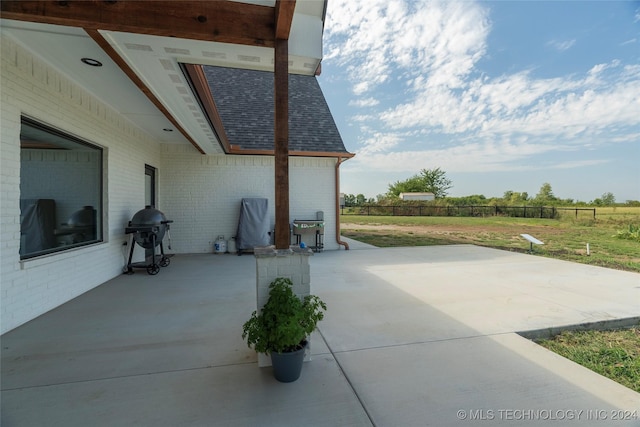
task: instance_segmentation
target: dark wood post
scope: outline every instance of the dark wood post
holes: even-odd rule
[[[288,129],[288,39],[276,39],[275,46],[274,80],[275,102],[275,211],[275,243],[276,249],[288,249],[290,245],[289,216],[289,168]]]

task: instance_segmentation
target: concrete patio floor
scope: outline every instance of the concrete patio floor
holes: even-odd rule
[[[272,379],[271,368],[257,368],[256,356],[241,339],[241,326],[255,308],[255,259],[251,256],[201,254],[177,256],[155,277],[141,270],[119,277],[2,336],[1,426],[380,426],[546,425],[640,426],[640,395],[542,348],[514,332],[640,316],[640,274],[630,273],[467,245],[377,249],[354,243],[351,251],[326,251],[311,258],[312,291],[328,303],[328,313],[311,340],[313,360],[305,365],[299,381],[284,385]]]

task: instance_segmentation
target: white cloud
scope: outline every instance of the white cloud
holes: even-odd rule
[[[427,167],[440,167],[448,171],[484,171],[582,167],[607,160],[579,160],[538,165],[529,164],[526,159],[547,153],[584,149],[598,144],[637,141],[640,122],[640,64],[623,64],[618,60],[595,64],[581,73],[544,78],[535,77],[535,68],[491,77],[478,67],[479,61],[487,55],[491,25],[487,3],[419,0],[331,0],[327,16],[325,61],[333,61],[345,70],[356,95],[368,95],[351,102],[351,106],[368,107],[367,114],[352,117],[358,122],[361,136],[356,158],[350,162],[365,169],[390,172],[415,171]],[[396,105],[381,105],[371,94],[393,81],[403,84],[406,96]],[[575,45],[576,40],[553,41],[548,44],[563,52]],[[446,140],[448,145],[433,148]]]
[[[332,60],[346,67],[352,80],[354,94],[363,94],[388,81],[394,68],[399,67],[408,71],[410,75],[417,76],[424,72],[433,73],[431,81],[444,83],[452,87],[460,86],[463,77],[472,70],[474,62],[480,58],[485,48],[484,42],[489,28],[485,10],[473,3],[457,2],[366,0],[362,1],[347,0],[329,2],[325,32],[325,61]]]
[[[537,135],[575,136],[577,130],[593,133],[597,133],[607,126],[634,126],[640,124],[640,66],[628,66],[621,68],[619,61],[615,60],[608,64],[597,64],[583,76],[538,79],[531,77],[530,72],[521,72],[492,79],[480,78],[466,81],[461,90],[451,90],[445,86],[433,86],[429,84],[413,83],[415,96],[407,102],[388,109],[380,114],[382,121],[391,128],[400,130],[417,127],[429,128],[433,132],[444,132],[450,134],[470,132],[478,137],[522,133]]]
[[[370,121],[375,119],[375,116],[371,115],[355,115],[351,117],[351,120],[357,122],[365,122]]]
[[[374,132],[365,142],[364,140],[363,148],[358,152],[365,156],[372,154],[372,153],[385,152],[398,145],[398,144],[402,139],[400,135],[391,133],[387,134],[378,132]]]
[[[359,99],[355,100],[351,100],[349,103],[350,106],[363,107],[370,107],[377,106],[380,102],[376,99],[371,97],[369,98]]]
[[[548,41],[548,45],[558,50],[559,51],[564,51],[570,49],[576,42],[575,38],[571,40],[567,40],[563,41],[553,40],[549,42]]]
[[[580,168],[599,165],[601,164],[610,162],[610,160],[604,159],[600,159],[596,160],[580,160],[563,162],[551,165],[548,169],[571,169]]]
[[[451,173],[462,172],[505,172],[514,171],[521,172],[527,170],[564,169],[577,168],[607,163],[609,159],[557,161],[543,163],[529,161],[531,157],[559,151],[569,152],[574,151],[575,147],[558,145],[551,142],[541,143],[520,142],[516,143],[503,141],[489,143],[479,142],[436,149],[430,149],[415,151],[382,152],[362,151],[350,162],[351,171],[369,171],[374,170],[384,173],[411,173],[426,168],[439,167]]]
[[[514,144],[506,142],[484,143],[475,143],[453,146],[444,148],[413,151],[387,152],[383,153],[370,151],[358,152],[358,156],[352,160],[364,170],[378,170],[382,172],[395,172],[416,171],[423,168],[440,167],[448,172],[481,172],[492,171],[521,170],[530,165],[523,165],[522,160],[531,155],[544,153],[556,149],[551,145],[520,143]],[[351,167],[357,167],[354,163]]]

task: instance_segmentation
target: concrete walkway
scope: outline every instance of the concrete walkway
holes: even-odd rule
[[[257,368],[256,356],[241,339],[241,325],[255,308],[255,260],[252,256],[210,255],[177,256],[156,277],[139,270],[132,276],[123,275],[2,336],[2,426],[370,426],[557,425],[640,426],[640,395],[550,352],[515,334],[519,331],[640,316],[640,275],[467,245],[412,248],[377,249],[354,245],[350,251],[326,251],[311,258],[312,290],[330,306],[326,317],[312,338],[313,361],[305,364],[300,381],[282,385],[272,378],[270,368]]]

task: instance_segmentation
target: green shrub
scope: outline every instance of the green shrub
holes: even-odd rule
[[[619,238],[620,239],[640,241],[640,226],[635,226],[631,223],[628,228],[628,229],[620,231],[617,232],[613,237]]]
[[[254,348],[256,352],[268,354],[272,352],[280,353],[293,351],[299,348],[301,343],[316,329],[317,323],[323,319],[327,307],[324,302],[314,295],[308,295],[301,299],[293,292],[291,279],[279,277],[269,284],[269,299],[260,312],[254,311],[249,319],[243,326],[242,338],[247,340],[248,346]]]

